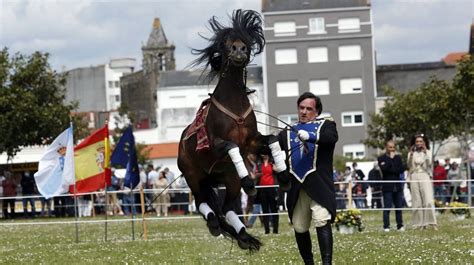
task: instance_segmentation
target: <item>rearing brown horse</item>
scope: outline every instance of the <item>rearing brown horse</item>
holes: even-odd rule
[[[210,233],[215,236],[222,234],[236,239],[240,248],[257,252],[262,244],[258,239],[247,233],[245,227],[239,219],[233,209],[233,205],[239,197],[241,186],[247,194],[255,194],[256,190],[243,161],[243,157],[250,153],[257,154],[260,147],[268,145],[274,158],[276,171],[280,172],[286,169],[284,157],[276,138],[272,136],[263,136],[257,130],[256,118],[247,95],[247,88],[245,82],[245,72],[251,56],[262,52],[265,43],[262,27],[262,19],[257,12],[249,10],[245,11],[235,10],[232,16],[232,27],[224,27],[214,17],[208,21],[215,36],[208,39],[209,46],[201,50],[193,50],[195,54],[201,55],[193,64],[205,64],[205,68],[209,68],[208,76],[211,80],[216,77],[220,79],[205,108],[208,114],[204,124],[210,147],[208,151],[195,151],[198,144],[197,134],[190,131],[194,129],[190,125],[185,129],[181,137],[178,159],[178,167],[183,173],[190,188],[195,198],[196,206],[207,222]],[[220,208],[217,200],[217,194],[215,190],[220,184],[226,187],[224,204]]]

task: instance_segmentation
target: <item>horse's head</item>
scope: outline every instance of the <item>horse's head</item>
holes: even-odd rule
[[[226,67],[244,67],[250,62],[251,57],[262,52],[265,42],[262,27],[262,18],[256,11],[248,10],[243,11],[239,9],[234,11],[232,15],[232,27],[226,27],[219,23],[215,16],[209,20],[210,27],[214,35],[210,38],[205,38],[210,42],[209,46],[203,49],[193,49],[193,53],[200,56],[193,63],[194,65],[205,64],[205,68],[210,67],[209,78],[213,78]]]

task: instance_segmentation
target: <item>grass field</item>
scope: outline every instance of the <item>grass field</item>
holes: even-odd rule
[[[260,252],[250,255],[245,251],[239,249],[235,243],[223,238],[214,238],[207,231],[204,221],[200,218],[183,220],[148,220],[148,241],[141,238],[141,222],[135,222],[135,240],[132,240],[130,221],[108,223],[108,240],[105,242],[104,223],[79,223],[79,243],[75,243],[75,224],[10,225],[21,222],[73,221],[75,219],[44,219],[5,221],[0,222],[0,237],[1,247],[0,264],[238,264],[242,263],[255,264],[301,264],[292,229],[287,223],[286,216],[281,216],[280,221],[281,230],[279,235],[263,235],[263,229],[258,223],[250,232],[260,238],[264,244]],[[386,233],[382,232],[381,212],[363,212],[363,220],[366,227],[364,232],[347,235],[334,231],[334,263],[339,264],[357,263],[362,264],[374,263],[439,264],[474,264],[474,218],[456,221],[451,214],[446,213],[438,217],[439,231],[427,230],[409,230],[402,232],[393,231]],[[312,232],[313,246],[316,262],[320,261],[316,235]],[[404,211],[404,219],[409,221],[409,211]],[[80,220],[101,220],[101,218],[84,219]]]

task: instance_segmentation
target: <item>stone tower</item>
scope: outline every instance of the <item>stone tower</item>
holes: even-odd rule
[[[168,41],[165,34],[159,18],[155,18],[153,24],[153,28],[146,45],[142,47],[143,59],[142,65],[145,75],[152,73],[156,73],[162,71],[175,70],[175,59],[174,54],[175,46]]]

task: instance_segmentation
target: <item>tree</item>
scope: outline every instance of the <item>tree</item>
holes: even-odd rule
[[[466,132],[466,123],[470,123],[468,130],[472,136],[472,116],[474,105],[473,78],[474,74],[472,57],[467,56],[459,63],[456,75],[452,85],[448,82],[432,77],[426,82],[419,87],[405,94],[399,93],[388,87],[384,88],[388,97],[385,106],[381,109],[379,114],[372,115],[372,122],[368,127],[368,132],[369,138],[365,140],[365,143],[372,147],[383,148],[386,140],[391,139],[395,139],[401,151],[406,152],[409,146],[410,142],[412,136],[419,132],[425,133],[430,140],[441,145],[444,140],[451,136],[459,137],[461,132]],[[438,150],[433,150],[434,156]],[[466,118],[471,115],[470,119]]]
[[[75,130],[75,139],[81,138],[87,131],[85,126],[78,115],[71,117],[71,112],[77,108],[77,103],[65,103],[65,91],[64,86],[66,82],[65,75],[61,75],[51,69],[48,61],[49,53],[36,52],[30,55],[23,55],[19,53],[11,56],[5,47],[0,53],[0,153],[6,152],[10,159],[25,146],[48,144],[58,135],[69,126],[71,120]]]

